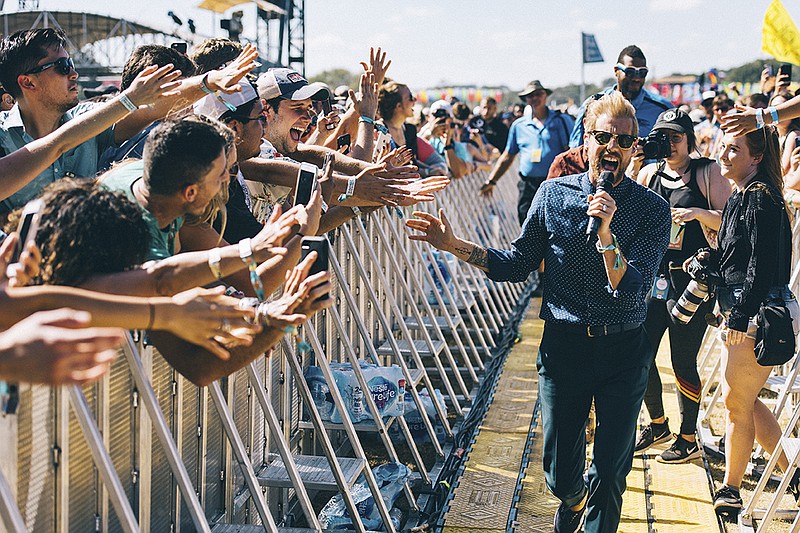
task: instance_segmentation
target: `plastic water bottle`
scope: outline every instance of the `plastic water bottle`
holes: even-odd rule
[[[363,407],[363,392],[360,386],[356,385],[352,387],[351,400],[351,413],[353,418],[353,422],[357,422],[361,421],[364,412]]]

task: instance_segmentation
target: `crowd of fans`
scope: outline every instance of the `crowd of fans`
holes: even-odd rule
[[[162,45],[145,45],[135,49],[124,68],[119,92],[79,101],[78,75],[66,49],[66,37],[56,29],[34,29],[11,34],[0,42],[0,211],[6,223],[0,253],[2,328],[0,335],[0,379],[54,385],[92,381],[107,371],[122,340],[122,328],[150,330],[151,339],[173,367],[201,386],[243,367],[328,304],[329,273],[310,273],[314,252],[300,262],[302,237],[324,234],[363,212],[431,200],[453,180],[483,169],[488,176],[474,201],[490,194],[520,154],[518,220],[527,228],[544,181],[562,176],[609,171],[636,181],[670,203],[672,226],[668,250],[651,251],[664,258],[637,298],[646,308],[651,361],[665,331],[669,331],[682,417],[679,437],[658,460],[683,463],[700,455],[694,438],[700,387],[695,358],[715,299],[709,299],[686,327],[671,320],[670,306],[690,282],[680,267],[702,248],[715,248],[726,290],[720,292],[726,363],[724,396],[729,415],[726,480],[714,506],[727,511],[741,507],[738,488],[754,437],[771,450],[781,430],[756,395],[769,372],[755,366],[751,318],[769,291],[789,280],[778,279],[773,249],[789,244],[778,242],[775,226],[784,204],[800,206],[800,149],[797,145],[800,104],[788,90],[788,77],[763,75],[762,93],[733,100],[723,91],[707,91],[700,106],[674,105],[644,88],[648,70],[645,54],[636,45],[623,48],[614,69],[617,83],[584,101],[575,117],[547,106],[550,89],[536,79],[519,93],[520,102],[503,111],[490,96],[472,110],[464,102],[439,100],[423,110],[406,84],[386,77],[391,62],[381,49],[369,51],[358,88],[332,90],[287,68],[273,68],[254,76],[256,48],[224,39],[207,39],[185,55]],[[661,399],[661,384],[653,364],[644,398],[652,421],[629,446],[639,452],[671,438]],[[308,201],[294,205],[298,171],[312,164],[319,180]],[[409,226],[429,234],[448,225],[444,214],[409,220]],[[635,112],[633,134],[600,129],[608,112],[624,121]],[[34,206],[38,232],[24,243],[14,229]],[[476,248],[460,257],[490,272],[486,251]],[[588,214],[610,213],[599,190]],[[580,497],[568,506],[577,514],[582,512]]]

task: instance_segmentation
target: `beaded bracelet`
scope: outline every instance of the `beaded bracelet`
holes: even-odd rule
[[[613,267],[614,270],[619,270],[622,266],[622,259],[621,254],[616,236],[612,233],[612,244],[605,246],[602,245],[599,238],[596,242],[596,249],[599,253],[603,253],[607,251],[614,251],[616,256],[615,261]]]
[[[243,262],[247,265],[250,275],[250,281],[256,295],[260,301],[265,301],[265,290],[262,282],[257,272],[257,265],[252,256],[251,238],[246,238],[239,241],[239,255]]]

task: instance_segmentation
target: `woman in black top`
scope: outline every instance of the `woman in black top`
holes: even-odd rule
[[[768,451],[774,450],[781,435],[781,429],[772,412],[757,397],[773,368],[758,365],[754,355],[755,326],[753,319],[769,291],[787,292],[791,260],[791,229],[782,194],[783,187],[778,136],[773,126],[767,126],[738,138],[728,133],[723,138],[720,164],[723,175],[734,183],[735,189],[724,209],[719,234],[719,269],[725,285],[718,290],[719,305],[726,319],[720,335],[724,343],[722,354],[724,379],[722,393],[727,413],[726,448],[726,469],[723,487],[715,494],[714,506],[718,513],[736,513],[742,505],[739,489],[753,446],[754,438]],[[779,459],[779,466],[785,470],[789,463],[783,453]],[[797,495],[797,475],[789,486]],[[779,265],[778,258],[783,256],[783,264]],[[778,231],[784,223],[784,233]]]
[[[679,435],[670,448],[658,456],[657,461],[667,463],[683,463],[699,457],[701,453],[696,443],[695,432],[699,407],[701,384],[697,369],[697,355],[707,327],[704,316],[713,309],[714,301],[709,301],[701,305],[687,325],[675,321],[670,315],[670,310],[691,280],[679,267],[699,249],[709,246],[703,231],[718,230],[722,209],[731,193],[731,185],[721,174],[718,165],[708,158],[695,159],[689,155],[696,150],[696,140],[692,121],[688,114],[680,110],[668,110],[660,115],[652,130],[664,132],[670,141],[672,155],[639,171],[637,180],[659,194],[670,204],[673,220],[670,245],[660,266],[654,285],[647,298],[648,312],[645,327],[655,356],[665,332],[669,332],[670,355],[677,386],[681,421]],[[662,385],[657,367],[654,362],[651,367],[644,401],[652,422],[643,428],[635,447],[635,452],[643,452],[653,445],[673,439],[665,415],[662,397]]]

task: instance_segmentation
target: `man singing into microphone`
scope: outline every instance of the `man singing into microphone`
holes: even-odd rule
[[[495,281],[522,281],[544,260],[542,319],[546,322],[537,360],[543,425],[544,467],[547,486],[562,502],[555,516],[555,533],[577,532],[586,514],[585,533],[615,532],[618,526],[626,477],[631,468],[637,419],[644,394],[650,362],[649,345],[642,324],[646,314],[645,297],[653,284],[655,273],[669,242],[670,214],[666,201],[625,176],[638,130],[634,107],[617,91],[594,101],[585,117],[589,172],[545,181],[534,198],[520,235],[509,250],[488,249],[455,236],[443,210],[439,218],[419,212],[406,225],[423,233],[410,237],[451,253],[486,272]],[[588,473],[588,486],[584,483],[585,428],[592,399],[595,403],[597,423],[593,461]],[[606,176],[612,181],[606,188],[595,189]],[[590,230],[591,218],[596,217],[596,238]]]

